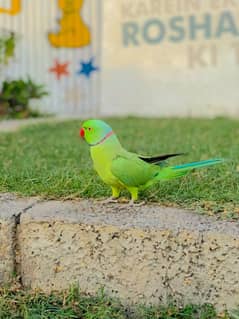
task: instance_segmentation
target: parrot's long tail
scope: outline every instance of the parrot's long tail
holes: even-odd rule
[[[219,158],[215,158],[217,159],[204,160],[202,161],[189,163],[165,168],[158,172],[156,176],[155,177],[156,180],[167,180],[177,178],[185,175],[192,170],[199,168],[205,167],[222,163],[224,162],[224,160]]]

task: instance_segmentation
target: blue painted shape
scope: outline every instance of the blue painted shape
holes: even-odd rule
[[[92,72],[100,70],[99,69],[99,68],[95,66],[94,66],[93,62],[94,64],[94,58],[92,58],[87,62],[80,61],[82,62],[80,62],[81,66],[80,70],[79,70],[76,72],[79,76],[82,75],[86,76],[87,78],[91,78],[90,77],[92,73]]]
[[[123,41],[124,46],[127,47],[130,45],[137,46],[139,45],[139,25],[135,22],[127,22],[122,25],[122,29]]]
[[[239,31],[236,24],[235,19],[231,12],[227,11],[226,11],[222,13],[219,19],[218,26],[215,36],[218,38],[219,38],[225,33],[229,33],[233,35],[234,36],[239,36]]]
[[[183,25],[184,21],[184,18],[181,16],[175,16],[170,19],[169,24],[170,28],[174,33],[169,36],[169,41],[177,43],[183,41],[185,38],[185,30]]]
[[[221,163],[225,160],[218,158],[217,159],[203,160],[205,161],[194,162],[181,165],[174,166],[173,169],[177,170],[180,169],[192,168],[208,166],[213,165],[219,163]]]
[[[157,44],[161,42],[164,38],[166,33],[166,29],[164,24],[161,20],[157,19],[150,19],[144,24],[142,34],[144,39],[146,43],[151,44]],[[151,28],[156,28],[157,32],[156,37],[154,34],[153,37],[150,33]]]
[[[198,39],[198,31],[203,31],[204,33],[204,38],[206,39],[210,39],[212,36],[212,18],[210,14],[206,14],[204,15],[203,16],[203,22],[198,22],[197,20],[199,17],[192,15],[189,18],[189,36],[191,40],[195,40]]]

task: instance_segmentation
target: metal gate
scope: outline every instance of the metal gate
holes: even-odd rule
[[[1,80],[8,79],[31,78],[34,82],[45,85],[49,95],[40,102],[35,103],[34,107],[44,112],[73,116],[83,116],[94,115],[98,113],[100,100],[100,79],[101,69],[100,65],[101,43],[101,0],[0,0],[0,30],[2,34],[8,33],[14,35],[16,47],[14,57],[2,71]]]

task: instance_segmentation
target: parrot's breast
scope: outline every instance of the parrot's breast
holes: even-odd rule
[[[113,159],[117,156],[117,150],[116,150],[112,147],[107,146],[103,145],[101,145],[97,146],[91,147],[91,157],[93,161],[94,168],[102,180],[107,184],[111,186],[119,187],[123,185],[120,182],[117,177],[116,177],[112,174],[111,169]]]

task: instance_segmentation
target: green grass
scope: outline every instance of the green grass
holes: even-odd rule
[[[96,297],[82,295],[76,287],[67,292],[58,293],[47,295],[40,292],[28,292],[15,288],[13,289],[0,289],[0,319],[74,319],[161,319],[236,319],[238,318],[225,313],[218,315],[213,306],[208,304],[200,305],[187,305],[182,308],[172,304],[167,306],[150,307],[142,306],[135,306],[131,309],[127,309],[121,305],[119,301],[107,297],[104,293],[100,292]]]
[[[155,201],[165,205],[173,205],[195,209],[199,212],[218,216],[224,218],[235,219],[239,218],[239,148],[238,144],[239,128],[239,121],[220,118],[214,120],[194,119],[149,119],[130,118],[126,119],[112,119],[106,120],[111,124],[126,149],[143,154],[154,155],[173,152],[188,152],[186,156],[175,158],[170,163],[177,164],[217,157],[222,157],[226,159],[225,164],[198,170],[186,177],[168,182],[157,184],[141,194],[141,198],[145,198],[150,201]],[[50,124],[43,124],[26,128],[16,133],[0,135],[0,192],[12,192],[24,195],[41,195],[47,198],[101,198],[110,196],[110,189],[104,185],[93,170],[88,146],[77,137],[81,121],[69,121],[64,123]],[[129,196],[125,192],[123,196]]]

